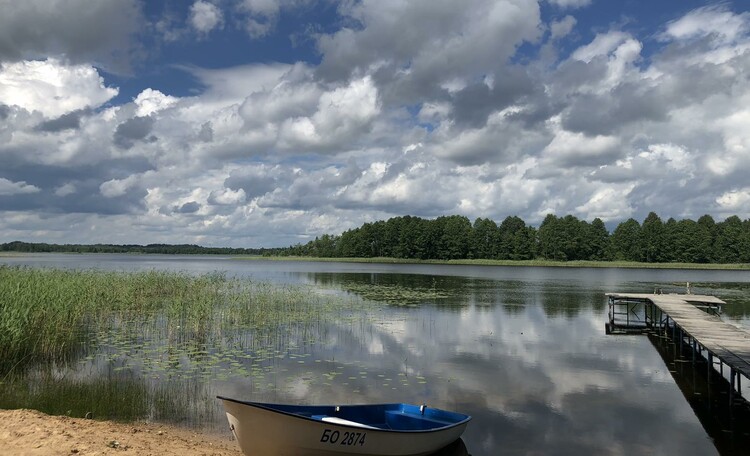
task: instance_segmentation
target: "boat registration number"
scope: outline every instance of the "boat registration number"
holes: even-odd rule
[[[320,442],[324,443],[344,445],[345,446],[351,446],[356,445],[363,446],[365,442],[366,432],[350,432],[346,431],[342,433],[336,430],[329,429],[325,429],[321,436]]]

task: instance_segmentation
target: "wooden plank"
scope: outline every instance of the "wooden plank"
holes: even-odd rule
[[[651,302],[655,306],[668,315],[682,330],[724,363],[741,373],[746,377],[750,379],[750,332],[725,321],[717,316],[711,315],[697,308],[694,304],[708,304],[725,305],[725,302],[713,296],[700,295],[652,294],[609,293],[605,294],[614,300]]]

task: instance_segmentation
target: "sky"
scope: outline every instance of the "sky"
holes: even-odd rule
[[[249,248],[287,246],[397,216],[435,217],[455,214],[501,220],[515,214],[536,227],[548,213],[603,220],[611,228],[631,217],[641,221],[653,210],[664,219],[750,217],[750,2],[679,0],[163,0],[0,0],[0,242],[103,243],[178,243]]]

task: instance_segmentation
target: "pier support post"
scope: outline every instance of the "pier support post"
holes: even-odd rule
[[[696,360],[696,353],[697,349],[696,342],[694,338],[693,337],[691,342],[692,352],[692,363],[694,364]]]
[[[737,391],[739,396],[742,397],[741,382],[742,375],[738,372],[736,376],[737,376]]]
[[[735,381],[736,373],[734,369],[730,367],[730,383],[729,396],[729,400],[730,406],[732,406],[734,401],[734,397]]]

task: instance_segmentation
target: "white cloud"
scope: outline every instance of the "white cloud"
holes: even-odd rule
[[[627,183],[600,188],[593,193],[590,198],[581,205],[575,208],[575,213],[587,220],[592,220],[595,218],[599,218],[606,222],[612,220],[620,221],[629,218],[633,211],[628,202],[627,196],[633,188],[633,184]]]
[[[47,117],[57,117],[73,111],[98,107],[118,94],[118,89],[105,86],[103,79],[94,67],[87,65],[67,65],[55,59],[49,59],[42,61],[25,61],[13,63],[4,63],[0,65],[0,103],[12,106],[18,106],[29,111],[38,111]]]
[[[544,149],[542,153],[554,163],[577,166],[609,164],[619,152],[620,141],[618,137],[598,135],[594,137],[589,137],[581,133],[576,133],[558,129],[553,139]]]
[[[632,37],[628,34],[620,31],[609,31],[611,32],[597,34],[592,42],[575,50],[572,55],[572,59],[580,60],[588,63],[595,58],[601,56],[607,56]]]
[[[375,219],[407,214],[429,217],[455,213],[500,220],[511,214],[538,224],[548,211],[614,221],[655,210],[663,217],[697,217],[707,212],[748,214],[747,176],[750,171],[750,90],[746,78],[750,52],[746,15],[717,10],[710,13],[730,24],[723,36],[714,22],[690,22],[701,10],[663,26],[670,38],[659,42],[615,29],[600,34],[565,57],[572,40],[556,41],[581,25],[570,15],[549,24],[550,39],[540,42],[544,32],[537,3],[527,0],[471,0],[469,5],[448,1],[364,1],[339,4],[344,23],[357,25],[317,36],[322,63],[267,63],[215,69],[183,67],[205,90],[179,98],[146,88],[132,102],[106,107],[118,90],[106,87],[94,66],[60,60],[5,62],[0,73],[0,191],[26,212],[43,214],[46,220],[17,216],[18,224],[43,225],[40,236],[76,237],[90,224],[92,236],[75,241],[129,242],[198,242],[213,245],[258,246],[293,244],[324,233],[336,233]],[[247,2],[232,26],[250,17],[276,17],[299,3]],[[552,48],[553,59],[514,58],[520,44]],[[29,179],[43,166],[45,179]],[[651,48],[643,59],[641,39]],[[75,212],[96,213],[90,216],[62,216]]]
[[[245,19],[245,29],[252,38],[260,38],[272,32],[275,28],[280,14],[283,9],[290,9],[310,2],[307,0],[240,0],[238,9],[246,15]]]
[[[288,118],[282,123],[279,134],[280,147],[292,150],[298,148],[339,148],[356,140],[358,136],[367,132],[370,124],[379,113],[380,109],[377,90],[369,77],[358,80],[354,80],[347,86],[339,87],[321,94],[317,104],[316,110],[312,115]]]
[[[548,0],[548,2],[561,8],[578,8],[582,7],[587,6],[591,4],[592,0]]]
[[[136,183],[138,179],[136,175],[132,175],[124,179],[112,179],[101,184],[99,188],[102,195],[107,198],[112,198],[125,195]]]
[[[318,46],[323,55],[323,61],[318,73],[330,80],[345,79],[352,75],[376,70],[393,85],[394,96],[413,97],[425,94],[444,83],[461,78],[472,78],[475,72],[486,73],[504,64],[522,42],[537,40],[541,33],[539,4],[530,0],[471,0],[463,2],[420,0],[404,2],[397,0],[366,0],[342,4],[339,12],[362,26],[354,28],[343,28],[332,35],[320,35]]]
[[[727,213],[734,214],[747,214],[750,210],[750,188],[745,188],[740,190],[735,190],[727,192],[719,196],[716,200],[717,204]]]
[[[217,27],[220,28],[223,23],[223,12],[215,5],[207,1],[198,0],[190,7],[190,22],[193,28],[200,33],[207,34]]]
[[[262,14],[268,16],[278,14],[281,8],[281,1],[277,0],[242,0],[242,5],[246,10],[255,14]]]
[[[579,87],[582,92],[608,92],[625,80],[629,72],[635,72],[639,71],[634,65],[640,58],[640,53],[642,49],[642,44],[627,33],[616,31],[612,31],[602,34],[597,34],[592,42],[576,49],[569,58],[591,64],[600,59],[604,61],[606,66],[606,77],[602,78],[586,87]]]
[[[246,200],[246,195],[243,189],[239,189],[235,191],[228,189],[222,189],[224,190],[213,191],[209,196],[208,200],[210,204],[219,205],[236,205],[244,203]]]
[[[24,181],[14,182],[4,178],[0,178],[0,196],[20,195],[21,194],[37,193],[41,190],[39,188],[33,185],[28,184]]]
[[[699,8],[688,13],[682,17],[667,24],[666,29],[660,36],[664,40],[688,40],[696,38],[710,36],[725,42],[733,42],[750,31],[750,13],[745,12],[737,15],[728,10],[725,4],[718,4]]]
[[[158,90],[147,88],[140,93],[135,99],[134,102],[137,107],[136,114],[138,116],[147,116],[168,108],[176,104],[179,100],[178,98],[166,95]]]
[[[551,38],[554,40],[566,36],[571,33],[578,21],[572,16],[568,15],[558,21],[553,21],[550,25]]]
[[[10,62],[52,57],[73,62],[102,65],[111,71],[128,71],[131,59],[138,49],[134,39],[144,23],[141,11],[141,2],[137,0],[36,0],[11,1],[2,1],[0,20],[0,61]]]
[[[55,194],[56,195],[60,197],[64,197],[69,195],[75,193],[76,189],[75,185],[71,183],[67,183],[63,185],[56,188],[54,192]]]

